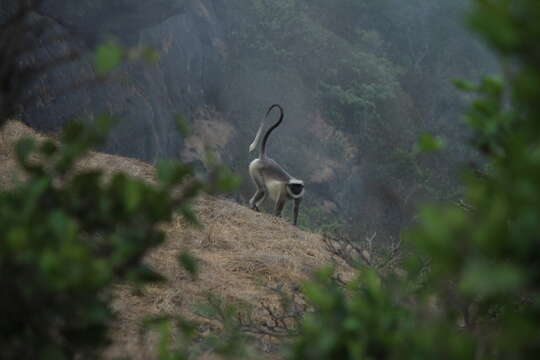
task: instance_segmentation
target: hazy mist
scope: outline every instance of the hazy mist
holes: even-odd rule
[[[254,190],[247,173],[247,166],[252,158],[247,149],[266,110],[274,102],[285,108],[285,121],[269,139],[269,154],[293,175],[306,182],[306,199],[300,222],[302,226],[315,229],[341,229],[362,237],[376,232],[379,240],[396,239],[404,227],[414,222],[415,205],[424,200],[460,199],[459,169],[476,156],[469,148],[462,114],[468,97],[451,84],[454,79],[476,80],[482,74],[497,71],[496,62],[464,27],[468,0],[342,0],[329,2],[322,0],[187,0],[80,1],[76,3],[48,0],[40,16],[48,17],[62,40],[60,44],[42,49],[31,58],[36,61],[72,46],[84,55],[79,60],[55,69],[40,79],[33,89],[41,101],[24,109],[23,120],[38,129],[54,131],[71,118],[91,119],[95,113],[110,112],[122,119],[104,150],[153,162],[163,158],[179,158],[203,167],[204,143],[210,148],[245,181],[231,197],[245,204]],[[94,49],[112,38],[126,47],[149,46],[157,51],[159,58],[156,63],[128,62],[114,72],[109,80],[63,90],[84,79],[93,79]],[[445,149],[435,154],[419,153],[416,144],[419,136],[426,132],[444,138]],[[181,136],[176,129],[175,118],[179,114],[186,118],[192,131],[189,136]]]

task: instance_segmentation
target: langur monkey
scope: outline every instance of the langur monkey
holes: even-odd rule
[[[249,152],[252,152],[258,145],[266,119],[272,110],[275,108],[279,109],[280,113],[279,119],[265,134],[262,141],[260,156],[249,164],[249,173],[257,189],[255,194],[250,200],[250,207],[256,211],[260,211],[259,207],[268,195],[275,205],[275,215],[280,217],[286,201],[290,199],[294,200],[294,215],[293,224],[297,226],[297,219],[301,200],[304,194],[304,185],[303,181],[292,177],[276,162],[266,155],[266,146],[268,138],[272,131],[280,125],[283,119],[283,110],[280,105],[274,104],[268,110],[259,127],[254,140],[249,147]]]

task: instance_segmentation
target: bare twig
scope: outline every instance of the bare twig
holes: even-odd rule
[[[328,251],[342,259],[349,265],[356,268],[362,262],[369,267],[373,266],[370,254],[367,249],[363,248],[358,244],[353,242],[348,238],[344,236],[339,238],[334,237],[326,233],[323,239]],[[373,237],[368,237],[366,242],[372,242],[376,234],[376,233],[371,236]]]
[[[365,238],[364,242],[355,242],[345,236],[337,237],[327,234],[322,238],[329,252],[345,261],[349,266],[356,267],[360,265],[366,266],[380,273],[396,263],[400,257],[402,243],[401,239],[390,246],[381,253],[374,244],[377,233],[373,233]],[[337,278],[337,282],[340,283],[341,279]]]
[[[208,320],[216,321],[224,327],[234,319],[234,325],[239,332],[263,337],[267,336],[271,338],[280,339],[288,338],[297,334],[297,324],[308,310],[308,306],[303,299],[300,293],[299,289],[292,289],[290,294],[286,294],[281,285],[276,287],[266,287],[271,291],[277,293],[282,299],[280,306],[272,306],[265,302],[261,302],[260,307],[264,313],[254,318],[252,311],[237,311],[231,320],[231,314],[226,311],[227,306],[218,299],[213,298],[209,298],[208,302],[213,310],[211,314],[197,312],[197,315]]]
[[[457,201],[456,202],[455,204],[462,209],[467,212],[472,212],[476,210],[475,207],[467,203],[462,199],[461,199]]]

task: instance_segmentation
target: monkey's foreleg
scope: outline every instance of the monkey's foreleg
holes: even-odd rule
[[[293,220],[293,224],[296,226],[297,224],[297,220],[299,212],[300,202],[301,202],[301,198],[297,198],[299,199],[294,199],[294,203],[293,216],[294,216]]]
[[[285,203],[285,199],[279,199],[276,201],[275,208],[275,216],[280,217],[284,207]]]

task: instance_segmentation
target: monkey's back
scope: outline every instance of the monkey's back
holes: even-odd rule
[[[255,159],[250,163],[249,168],[250,173],[252,177],[258,173],[263,175],[265,177],[271,178],[277,181],[287,182],[291,177],[280,165],[271,158],[266,157],[264,158],[259,158]]]

